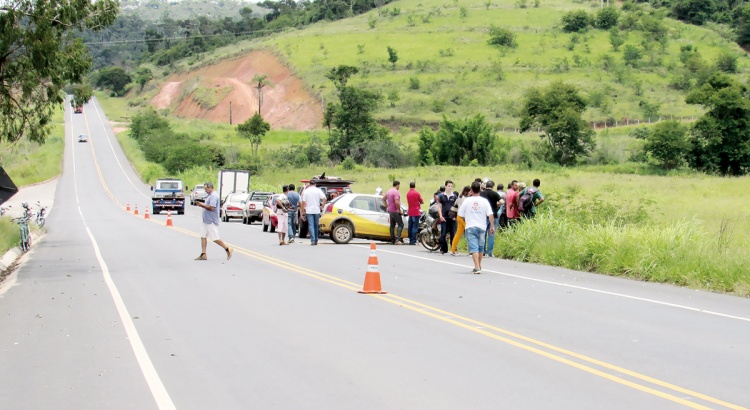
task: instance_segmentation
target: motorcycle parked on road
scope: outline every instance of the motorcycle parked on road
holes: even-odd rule
[[[437,251],[440,246],[439,242],[440,236],[440,232],[437,212],[437,208],[433,209],[434,206],[431,206],[429,212],[422,212],[419,222],[419,229],[418,240],[425,248],[431,252]]]

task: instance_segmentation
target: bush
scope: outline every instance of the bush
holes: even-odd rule
[[[727,52],[725,52],[718,56],[716,65],[718,70],[728,73],[737,73],[737,63],[738,57],[734,54]]]
[[[343,170],[348,170],[346,171],[354,170],[356,167],[356,162],[351,157],[347,157],[342,161],[340,165]]]
[[[586,31],[591,24],[592,20],[590,15],[584,10],[580,9],[571,11],[563,15],[562,20],[562,26],[564,31],[569,32],[577,32]]]
[[[603,30],[607,30],[616,26],[618,22],[619,18],[619,10],[614,6],[608,6],[600,9],[596,14],[595,19],[595,23],[596,27]]]
[[[517,47],[515,35],[511,30],[500,27],[499,26],[491,25],[489,29],[490,38],[488,41],[489,44],[503,46],[511,48]]]
[[[416,77],[410,77],[409,80],[409,89],[414,90],[419,90],[420,88],[420,80]]]

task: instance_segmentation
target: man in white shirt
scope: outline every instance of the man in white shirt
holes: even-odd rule
[[[475,266],[471,273],[477,274],[481,274],[481,265],[485,242],[486,227],[489,226],[489,231],[490,235],[494,235],[494,217],[490,203],[486,198],[480,196],[481,187],[481,183],[474,181],[471,186],[472,195],[464,200],[457,214],[465,219],[465,234],[468,246],[468,251],[471,255]],[[487,218],[489,218],[489,224],[487,224]]]
[[[321,207],[326,204],[326,196],[316,185],[315,181],[311,180],[308,187],[306,187],[301,196],[301,217],[307,220],[308,226],[308,231],[310,235],[311,245],[317,245],[319,230],[319,223],[321,211]]]

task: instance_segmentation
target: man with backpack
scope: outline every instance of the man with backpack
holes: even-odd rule
[[[540,205],[546,199],[539,189],[541,183],[539,179],[534,179],[532,187],[525,188],[519,193],[518,208],[522,216],[526,218],[533,218],[536,214],[536,207]]]

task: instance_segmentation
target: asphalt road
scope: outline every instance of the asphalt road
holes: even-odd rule
[[[209,244],[208,261],[193,261],[199,253],[199,208],[190,208],[185,216],[173,215],[174,228],[165,227],[166,214],[143,219],[150,193],[128,164],[95,100],[78,116],[67,111],[65,161],[44,240],[35,245],[0,300],[0,409],[353,409],[599,409],[750,408],[750,300],[735,297],[495,259],[485,260],[483,275],[472,275],[470,257],[431,254],[420,247],[381,245],[376,249],[385,295],[360,295],[370,249],[367,242],[338,246],[325,239],[315,248],[305,241],[280,248],[275,234],[261,232],[259,224],[223,223],[220,228],[223,239],[236,249],[230,262],[217,245]],[[139,205],[139,217],[125,211],[126,204]],[[90,134],[90,143],[75,142],[79,133]]]

